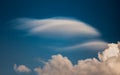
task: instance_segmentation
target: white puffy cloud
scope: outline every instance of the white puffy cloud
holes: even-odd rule
[[[102,59],[100,60],[105,61],[112,57],[118,57],[120,55],[120,51],[118,47],[118,44],[117,44],[111,43],[113,44],[108,44],[108,48],[101,54],[99,54],[99,59]]]
[[[28,31],[28,33],[33,34],[40,35],[38,36],[51,37],[67,37],[71,38],[69,37],[82,36],[100,36],[100,33],[93,27],[83,22],[76,20],[65,18],[54,18],[42,19],[38,19],[22,18],[18,18],[20,19],[15,19],[17,20],[13,21],[13,23],[18,25],[18,27],[16,28],[20,29],[24,29]]]
[[[99,58],[98,56],[99,60],[95,58],[90,59],[80,60],[79,59],[78,64],[74,65],[72,63],[67,57],[63,57],[63,56],[59,54],[57,55],[53,55],[52,58],[53,59],[51,59],[47,62],[46,63],[43,68],[39,67],[38,67],[33,70],[39,74],[37,75],[120,75],[120,70],[119,72],[120,66],[120,50],[119,48],[120,44],[109,44],[107,49],[106,49],[101,53],[98,54]]]
[[[29,68],[24,65],[19,65],[18,67],[15,63],[14,66],[14,70],[17,72],[27,72],[27,73],[31,71]]]

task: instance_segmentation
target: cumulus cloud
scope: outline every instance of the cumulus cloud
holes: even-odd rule
[[[46,63],[43,68],[39,67],[35,68],[34,71],[37,72],[38,75],[120,75],[120,70],[119,72],[120,66],[120,48],[119,50],[120,44],[109,44],[107,49],[106,49],[101,53],[98,54],[98,56],[99,60],[95,58],[90,59],[80,60],[79,59],[78,64],[74,65],[72,63],[67,57],[63,57],[63,56],[59,54],[57,55],[53,55],[52,58],[53,59],[51,59],[47,62]]]
[[[17,66],[18,65],[14,64],[14,70],[17,72],[25,72],[29,73],[31,70],[27,67],[25,65],[21,65]]]
[[[118,57],[120,54],[119,44],[117,44],[111,43],[113,44],[108,44],[108,49],[107,49],[101,54],[99,54],[99,58],[103,61],[105,61],[110,58],[113,57]]]
[[[59,50],[64,50],[62,51],[71,50],[79,49],[84,50],[82,49],[87,50],[85,49],[89,50],[87,49],[92,50],[102,50],[106,48],[107,46],[107,42],[99,40],[94,40],[96,41],[89,41],[75,45],[71,46],[58,49]]]
[[[50,37],[67,37],[71,38],[69,37],[82,36],[100,36],[100,33],[93,27],[83,22],[77,20],[65,18],[54,18],[42,19],[38,19],[22,18],[18,18],[20,19],[16,19],[13,23],[18,25],[17,28],[19,29],[23,29],[27,30],[29,34],[34,34],[39,36]]]

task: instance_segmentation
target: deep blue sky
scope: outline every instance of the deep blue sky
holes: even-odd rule
[[[119,15],[120,11],[119,0],[0,0],[0,75],[16,75],[16,74],[13,70],[13,64],[25,64],[31,67],[31,68],[40,64],[37,62],[36,58],[41,58],[45,60],[47,60],[51,55],[60,53],[64,55],[69,57],[73,62],[76,62],[76,60],[94,56],[98,55],[93,53],[97,53],[95,52],[89,51],[85,52],[59,52],[49,51],[49,48],[43,48],[44,44],[48,44],[49,46],[49,43],[45,43],[47,42],[42,40],[44,40],[44,38],[34,37],[24,37],[23,38],[22,33],[24,33],[16,30],[14,30],[13,26],[9,24],[10,21],[14,19],[23,17],[39,19],[54,17],[58,16],[74,18],[78,20],[80,20],[89,24],[96,28],[101,32],[102,36],[101,38],[107,42],[115,42],[120,41],[120,13]],[[42,45],[38,42],[43,42],[43,45]],[[48,42],[50,40],[46,41]]]

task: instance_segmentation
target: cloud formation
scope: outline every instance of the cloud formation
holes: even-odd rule
[[[18,65],[14,64],[14,70],[17,72],[24,72],[29,73],[31,70],[27,67],[25,65],[21,65],[17,66]]]
[[[83,22],[77,20],[65,18],[54,18],[42,19],[38,19],[22,18],[18,18],[20,19],[16,19],[13,23],[18,25],[17,29],[18,28],[19,29],[23,29],[27,30],[28,33],[33,35],[34,34],[39,36],[50,37],[68,37],[83,36],[100,36],[100,33],[93,27]]]
[[[99,50],[102,50],[105,49],[107,47],[107,43],[105,41],[101,41],[102,40],[88,41],[89,42],[81,43],[81,44],[73,45],[73,46],[65,47],[60,49],[61,50],[65,51],[65,50],[75,50],[75,49],[88,50],[89,49],[89,50],[98,50],[99,51]],[[58,50],[59,50],[59,49]]]
[[[106,48],[106,44],[107,44],[106,42],[101,40],[102,39],[98,39],[99,36],[101,36],[101,34],[97,29],[93,27],[88,24],[84,23],[84,22],[73,19],[67,18],[61,18],[57,17],[55,18],[39,19],[23,18],[19,18],[12,21],[12,24],[15,24],[16,29],[19,29],[27,32],[28,35],[34,35],[46,38],[48,38],[44,40],[51,40],[51,38],[55,40],[55,39],[59,39],[59,40],[55,41],[51,41],[51,43],[56,43],[52,45],[54,46],[47,46],[50,47],[52,49],[54,49],[58,51],[62,51],[75,50],[89,49],[94,50],[102,50]],[[74,42],[68,43],[66,44],[68,45],[63,45],[66,43],[64,41],[68,41],[72,41]],[[80,41],[76,41],[76,39],[79,39],[84,42],[81,43]],[[59,41],[60,40],[63,40],[64,38],[64,40],[63,42]],[[92,41],[92,42],[90,41],[91,39]],[[93,37],[92,39],[90,38]],[[94,40],[97,39],[99,40]],[[75,43],[74,41],[75,40]],[[86,41],[87,40],[89,41]]]
[[[80,60],[79,59],[78,64],[74,65],[72,63],[67,57],[63,57],[63,56],[59,54],[57,55],[53,55],[52,58],[53,59],[51,59],[45,64],[43,68],[39,67],[35,68],[34,71],[37,72],[38,75],[120,75],[120,70],[119,72],[120,66],[120,48],[119,50],[120,44],[109,44],[107,49],[106,49],[101,53],[98,54],[99,58],[98,56],[99,60],[95,58],[90,59]]]
[[[103,51],[102,53],[98,53],[98,59],[94,58],[91,58],[83,60],[79,60],[77,64],[75,65],[72,64],[72,63],[67,57],[63,57],[61,54],[55,55],[52,56],[52,60],[51,58],[48,62],[45,62],[45,65],[42,67],[44,68],[38,67],[33,70],[39,75],[120,75],[120,70],[119,72],[120,66],[120,43],[116,44],[112,43],[113,44],[108,44],[108,48]],[[25,65],[21,65],[17,67],[15,63],[14,68],[14,70],[17,72],[30,72],[30,68],[29,70]]]

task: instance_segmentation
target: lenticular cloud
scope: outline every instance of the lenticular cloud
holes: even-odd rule
[[[22,18],[18,18],[20,19],[15,19],[17,20],[13,21],[13,24],[17,25],[17,29],[22,29],[27,31],[28,33],[33,35],[34,34],[39,35],[37,36],[52,37],[68,37],[83,36],[100,36],[100,32],[99,34],[98,30],[91,26],[83,22],[71,19],[65,18],[56,18],[40,19],[36,19]]]
[[[52,58],[53,59],[51,59],[47,62],[45,64],[43,67],[44,68],[38,67],[37,67],[33,70],[39,75],[120,75],[120,70],[119,72],[120,66],[120,43],[116,44],[112,43],[113,44],[108,44],[108,48],[103,51],[102,53],[98,53],[98,59],[94,58],[82,60],[79,60],[77,64],[75,65],[73,65],[71,61],[66,57],[63,57],[63,56],[59,54],[57,55],[53,55]]]
[[[38,37],[39,35],[40,39],[43,38],[44,38],[43,41],[45,42],[47,42],[43,44],[46,46],[49,46],[50,49],[52,49],[56,50],[57,47],[57,50],[62,51],[77,50],[81,50],[86,48],[87,51],[87,49],[96,50],[101,50],[105,49],[105,47],[107,43],[108,42],[102,41],[103,40],[99,38],[97,38],[101,36],[101,33],[95,28],[88,24],[84,22],[69,18],[65,18],[53,17],[54,18],[39,19],[23,18],[19,18],[12,21],[11,22],[12,25],[15,25],[15,29],[20,30],[21,30],[26,33],[24,34],[28,36],[33,36]],[[48,45],[47,43],[52,43],[54,44]],[[46,40],[50,40],[51,41],[46,41]],[[91,39],[92,41],[92,42],[90,41]],[[62,41],[63,40],[65,41]]]
[[[79,64],[73,65],[72,63],[67,57],[63,57],[63,56],[59,54],[57,55],[53,55],[51,60],[48,61],[43,68],[41,68],[39,67],[34,69],[35,73],[36,71],[38,75],[120,75],[120,70],[119,72],[120,66],[120,48],[119,50],[120,44],[108,44],[108,48],[103,51],[103,52],[98,54],[99,58],[98,56],[99,60],[95,58],[83,60],[79,60],[78,63]]]

